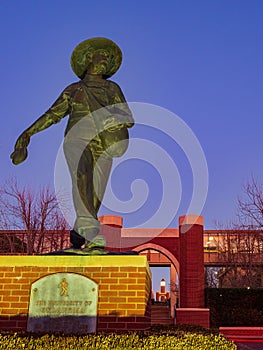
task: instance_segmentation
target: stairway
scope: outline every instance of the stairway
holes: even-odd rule
[[[170,315],[170,309],[169,305],[160,305],[156,304],[151,306],[151,325],[161,324],[164,325],[170,325],[174,324],[174,320]]]

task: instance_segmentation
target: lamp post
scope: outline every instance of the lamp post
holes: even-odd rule
[[[164,302],[168,301],[170,297],[170,293],[167,291],[166,290],[166,282],[164,278],[163,278],[160,283],[160,291],[157,291],[156,294],[156,301],[159,301]]]
[[[161,293],[165,293],[166,285],[165,279],[163,278],[160,283],[160,289]]]

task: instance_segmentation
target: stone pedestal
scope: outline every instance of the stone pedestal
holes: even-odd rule
[[[96,321],[96,332],[105,331],[105,332],[135,330],[144,330],[149,328],[151,323],[150,314],[151,280],[151,275],[146,257],[142,256],[0,256],[0,330],[24,331],[28,329],[32,330],[31,316],[57,318],[67,316],[72,320],[75,315],[79,321],[84,317],[93,317]],[[72,288],[72,274],[76,275],[77,280],[83,277],[94,283],[94,288],[98,287],[98,301],[96,309],[96,315],[87,309],[87,301],[95,301],[96,297],[91,297],[92,289],[87,291],[84,299],[82,293],[80,298],[76,296],[67,297],[63,294],[76,293]],[[57,296],[44,298],[45,293],[35,300],[35,309],[31,310],[30,305],[34,293],[38,294],[41,278],[55,278],[54,287]],[[83,301],[76,312],[72,309],[73,305],[61,305],[58,313],[58,306],[52,304],[69,300],[79,302]],[[82,326],[83,332],[73,331],[77,334],[93,331],[90,321],[84,320]],[[60,331],[59,327],[54,326],[53,332]],[[58,290],[62,294],[59,298],[57,294]],[[53,309],[49,309],[53,305]]]

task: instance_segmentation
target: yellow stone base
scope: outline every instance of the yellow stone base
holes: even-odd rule
[[[151,274],[147,260],[145,256],[140,256],[125,256],[0,256],[0,330],[25,330],[28,314],[31,284],[40,278],[55,273],[75,273],[88,277],[98,284],[99,289],[98,302],[98,331],[130,330],[135,329],[147,329],[150,325],[150,308],[151,286]]]

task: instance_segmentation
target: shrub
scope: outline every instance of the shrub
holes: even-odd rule
[[[210,309],[211,325],[216,327],[225,326],[262,326],[263,322],[263,289],[229,288],[206,288],[206,306]]]
[[[27,349],[35,350],[39,349],[48,350],[57,350],[61,349],[66,350],[91,350],[95,349],[106,350],[119,350],[123,349],[128,350],[132,349],[145,350],[153,349],[164,350],[210,350],[214,349],[227,350],[235,350],[236,346],[221,335],[211,334],[206,335],[186,333],[178,337],[170,334],[152,334],[143,332],[139,333],[113,334],[103,334],[80,336],[55,336],[57,335],[29,336],[16,334],[0,334],[0,349],[12,349],[21,350]]]

